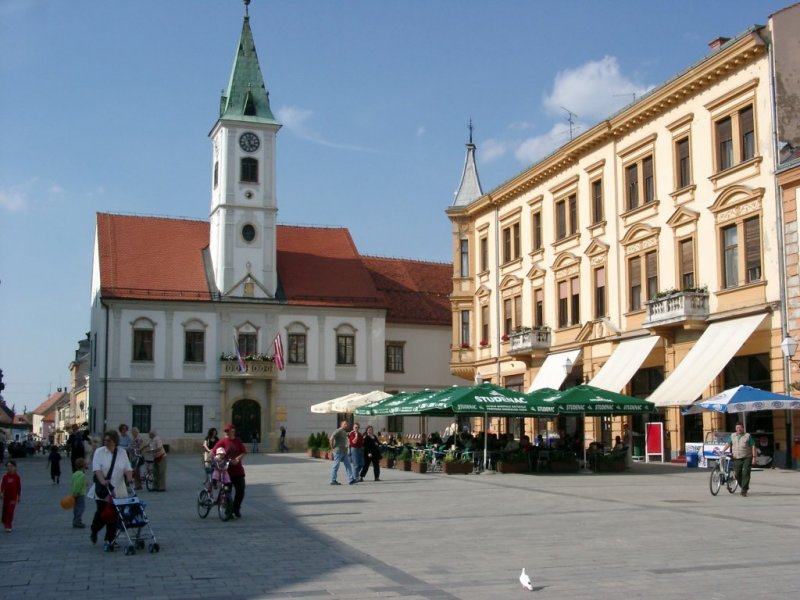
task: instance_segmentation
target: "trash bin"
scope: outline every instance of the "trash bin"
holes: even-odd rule
[[[645,453],[645,437],[643,434],[635,433],[633,435],[633,446],[632,457],[639,459],[644,459]]]
[[[686,462],[687,468],[698,468],[699,464],[699,455],[696,453],[688,453]]]

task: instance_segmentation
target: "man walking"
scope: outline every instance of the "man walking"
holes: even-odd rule
[[[349,452],[353,470],[356,475],[359,475],[363,468],[364,464],[364,448],[363,450],[364,437],[360,430],[360,424],[356,421],[353,425],[353,429],[349,434],[348,438],[349,442]],[[359,477],[359,481],[363,481],[363,478]]]
[[[228,471],[234,491],[233,509],[232,513],[234,518],[241,518],[241,507],[245,492],[245,471],[241,461],[247,452],[245,445],[237,435],[236,430],[233,424],[227,424],[224,428],[226,437],[218,441],[212,448],[212,456],[215,455],[217,448],[222,448],[226,451],[226,456],[230,461]]]
[[[72,424],[72,432],[69,436],[66,442],[67,449],[69,453],[72,467],[72,472],[74,472],[76,461],[80,458],[86,459],[86,455],[83,436],[77,424]]]
[[[334,453],[334,458],[331,473],[331,480],[330,485],[341,485],[337,480],[339,465],[343,462],[349,481],[350,486],[357,483],[357,478],[353,471],[348,455],[348,433],[349,425],[348,421],[343,420],[340,427],[330,436],[330,445]]]
[[[735,427],[735,432],[731,436],[723,451],[731,450],[733,458],[735,476],[741,488],[741,495],[745,498],[748,494],[751,470],[751,466],[755,463],[757,454],[754,438],[748,433],[744,433],[744,427],[742,423],[737,423]]]

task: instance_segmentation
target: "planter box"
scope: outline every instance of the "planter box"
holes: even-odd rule
[[[471,474],[473,471],[473,463],[453,462],[442,462],[442,469],[445,474]]]
[[[417,462],[411,461],[411,471],[418,473],[427,473],[427,462]]]
[[[393,468],[395,463],[394,458],[386,457],[382,457],[379,462],[380,466],[383,468]]]
[[[548,466],[551,472],[555,473],[578,472],[578,461],[560,461],[558,462],[549,462]]]
[[[597,464],[596,472],[621,472],[625,470],[625,464],[624,460],[600,460]]]
[[[413,462],[409,459],[407,460],[397,460],[395,466],[396,469],[402,471],[411,471],[411,462]]]
[[[529,466],[527,462],[517,462],[499,461],[497,464],[497,471],[501,473],[527,473],[529,470]]]
[[[309,457],[316,458],[320,458],[320,451],[316,449],[307,448],[307,454]]]

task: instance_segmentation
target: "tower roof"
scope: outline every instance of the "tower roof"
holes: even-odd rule
[[[221,98],[220,105],[220,119],[231,119],[256,123],[266,123],[277,124],[269,103],[269,94],[265,85],[259,64],[247,11],[247,3],[245,3],[246,12],[244,17],[242,30],[228,86]]]
[[[466,145],[467,151],[464,168],[458,190],[456,192],[454,201],[452,206],[464,207],[468,205],[482,196],[483,194],[475,162],[475,153],[476,147],[473,142],[472,137],[472,123],[470,120],[470,134],[469,143]]]

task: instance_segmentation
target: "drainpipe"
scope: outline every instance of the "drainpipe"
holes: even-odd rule
[[[104,369],[103,392],[103,428],[100,430],[103,432],[107,431],[107,408],[108,404],[107,400],[108,394],[108,364],[109,342],[109,306],[101,299],[101,304],[105,310],[104,354],[103,363]],[[93,420],[93,426],[97,426],[94,418]]]
[[[788,295],[786,281],[785,238],[783,204],[783,198],[782,191],[778,183],[776,174],[779,166],[779,143],[777,127],[777,104],[775,84],[774,46],[771,40],[767,42],[768,54],[772,127],[773,157],[773,179],[777,228],[777,240],[779,271],[779,281],[781,332],[781,340],[787,338],[789,333],[788,320]],[[785,410],[785,416],[786,454],[785,465],[787,469],[793,469],[792,446],[792,425],[793,415],[792,410]],[[782,354],[783,364],[784,393],[790,394],[790,357]]]

